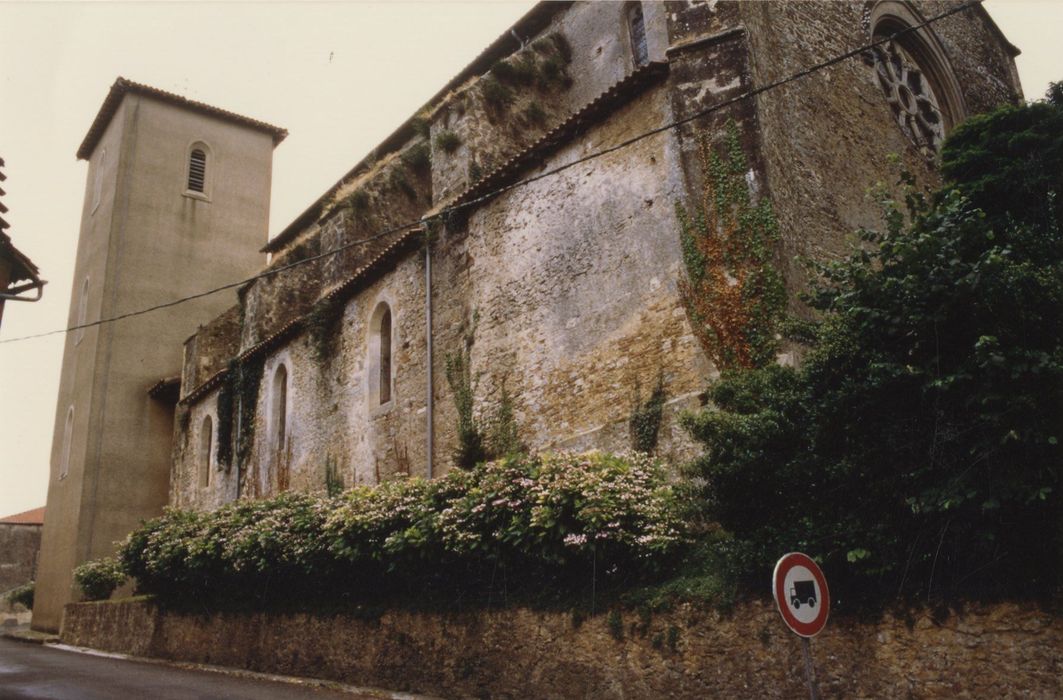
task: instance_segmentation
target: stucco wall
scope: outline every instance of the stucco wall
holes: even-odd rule
[[[146,601],[68,605],[61,635],[62,643],[136,655],[221,665],[457,698],[487,697],[500,698],[794,698],[806,696],[799,639],[785,628],[775,609],[765,603],[742,604],[726,615],[690,607],[644,617],[631,612],[622,613],[620,635],[605,613],[582,620],[570,614],[515,610],[438,615],[391,612],[370,620],[351,616],[200,614],[163,613]],[[921,698],[1058,697],[1063,691],[1063,626],[1059,617],[1030,605],[1002,604],[976,607],[940,620],[921,610],[864,623],[835,617],[811,645],[823,698]]]
[[[90,157],[69,321],[77,324],[84,280],[88,280],[85,320],[91,322],[199,292],[255,273],[265,259],[256,252],[266,238],[273,143],[271,134],[181,108],[133,91],[126,94]],[[114,545],[144,518],[159,514],[168,501],[174,418],[172,406],[150,399],[146,391],[159,380],[181,372],[183,341],[201,324],[224,312],[233,299],[220,294],[67,335],[54,430],[48,501],[51,514],[45,527],[33,625],[39,629],[57,630],[63,604],[74,597],[71,572],[78,563],[113,553]],[[189,152],[195,142],[209,149],[205,195],[185,192]],[[74,418],[68,475],[60,474],[66,417],[72,405]],[[96,171],[102,172],[100,205],[94,206]]]

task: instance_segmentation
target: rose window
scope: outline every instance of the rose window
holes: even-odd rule
[[[874,49],[875,82],[880,86],[898,124],[911,141],[929,158],[934,158],[945,136],[945,125],[938,99],[927,77],[908,53],[893,40]]]

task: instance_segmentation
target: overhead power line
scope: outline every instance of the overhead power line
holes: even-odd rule
[[[279,274],[295,267],[335,255],[348,249],[380,239],[395,233],[413,228],[475,206],[510,191],[552,176],[582,164],[624,149],[645,139],[684,125],[743,101],[786,85],[863,54],[868,51],[941,20],[981,4],[985,0],[970,0],[916,24],[805,68],[780,79],[752,89],[717,103],[681,119],[675,120],[536,175],[521,179],[459,204],[445,208],[429,216],[388,228],[370,236],[352,241],[331,250],[262,272],[247,278],[177,299],[95,321],[39,333],[0,340],[0,344],[19,342],[100,326],[174,306],[247,284],[256,280]]]

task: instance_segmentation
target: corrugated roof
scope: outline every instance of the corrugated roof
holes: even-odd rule
[[[16,514],[0,519],[0,524],[14,524],[37,525],[43,525],[45,514],[45,507],[41,507],[35,509]]]
[[[197,112],[269,133],[273,137],[274,147],[288,135],[288,130],[200,102],[192,100],[170,92],[118,77],[112,86],[76,154],[78,159],[88,159],[112,118],[117,111],[125,94],[130,93],[145,95]]]

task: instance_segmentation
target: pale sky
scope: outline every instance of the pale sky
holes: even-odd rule
[[[438,2],[0,2],[0,154],[6,162],[5,202],[14,243],[37,264],[48,281],[42,301],[32,304],[10,302],[5,308],[0,340],[63,328],[67,318],[87,164],[73,156],[114,80],[118,75],[289,129],[290,135],[274,152],[270,234],[275,235],[533,5],[532,1]],[[44,505],[63,340],[58,336],[0,345],[0,517]],[[988,0],[987,7],[1007,37],[1024,52],[1017,60],[1027,98],[1040,98],[1050,80],[1063,79],[1063,51],[1055,35],[1063,25],[1063,0]]]

